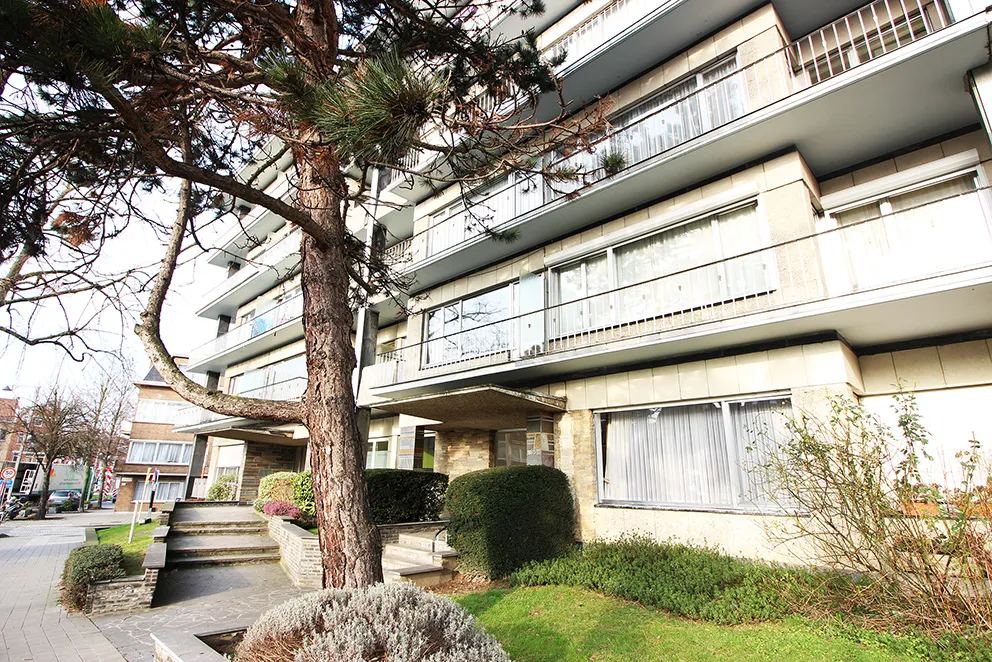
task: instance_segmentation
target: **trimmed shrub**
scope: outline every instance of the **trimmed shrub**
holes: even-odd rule
[[[237,492],[238,476],[229,474],[220,476],[208,489],[207,496],[207,500],[212,501],[231,501],[235,499]]]
[[[262,477],[259,483],[258,496],[252,504],[256,512],[262,512],[266,504],[273,501],[290,502],[293,497],[293,486],[297,474],[293,472],[277,472]]]
[[[380,584],[358,589],[317,591],[287,602],[265,613],[246,632],[235,659],[240,662],[290,662],[298,659],[313,662],[337,662],[343,660],[388,660],[395,662],[509,662],[509,658],[497,641],[485,633],[474,617],[446,598],[426,592],[410,584]]]
[[[71,551],[64,565],[60,586],[59,602],[70,612],[85,609],[88,589],[90,582],[120,578],[125,576],[123,551],[120,545],[94,545],[77,548]]]
[[[372,469],[366,471],[368,495],[374,521],[378,524],[389,524],[413,522],[433,521],[438,519],[444,506],[444,498],[448,483],[448,478],[445,474],[394,469]]]
[[[378,524],[389,524],[410,522],[431,521],[438,519],[444,506],[444,495],[448,480],[446,475],[437,473],[387,469],[366,470],[368,494],[374,522]],[[310,518],[315,518],[315,506],[311,472],[307,470],[296,475],[293,482],[292,503],[301,509],[304,515]]]
[[[300,520],[303,515],[302,511],[299,507],[283,501],[269,501],[263,508],[264,515],[273,516],[287,516],[295,520]]]
[[[296,474],[293,482],[291,503],[301,509],[302,513],[307,517],[312,519],[316,517],[315,508],[315,500],[310,469]]]
[[[740,560],[709,549],[682,544],[658,543],[646,538],[634,536],[611,542],[594,542],[566,557],[528,565],[514,573],[512,580],[516,585],[559,585],[584,587],[608,595],[659,608],[676,615],[723,624],[739,624],[779,619],[793,611],[790,605],[795,597],[813,592],[823,581],[813,581],[816,576],[807,571],[781,568]]]
[[[528,562],[563,556],[575,548],[573,501],[565,474],[553,468],[541,466],[495,467],[466,474],[452,480],[447,491],[446,506],[451,520],[448,529],[448,543],[460,553],[462,567],[495,578],[504,577]]]

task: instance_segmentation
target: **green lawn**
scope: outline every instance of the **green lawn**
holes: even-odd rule
[[[134,536],[131,543],[127,542],[130,528],[130,524],[121,525],[104,529],[98,530],[97,534],[100,544],[116,544],[122,547],[124,554],[124,568],[127,576],[143,574],[143,563],[145,552],[152,541],[151,532],[159,525],[155,523],[148,523],[135,526]]]
[[[868,648],[852,641],[815,630],[800,619],[757,625],[727,627],[675,618],[663,612],[607,597],[579,588],[553,586],[494,591],[457,597],[456,601],[480,619],[488,632],[498,639],[515,662],[575,662],[593,660],[605,662],[733,660],[737,662],[756,660],[779,661],[811,661],[883,662],[914,659],[899,656],[883,648]]]

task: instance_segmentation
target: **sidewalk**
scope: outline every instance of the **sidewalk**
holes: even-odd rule
[[[127,513],[117,514],[108,509],[79,514],[66,514],[63,518],[37,522],[21,521],[7,522],[0,526],[0,532],[10,537],[0,539],[0,643],[3,653],[0,658],[14,662],[124,662],[123,658],[111,643],[87,617],[81,614],[68,615],[57,603],[58,585],[64,560],[72,549],[82,543],[84,527],[127,522]]]

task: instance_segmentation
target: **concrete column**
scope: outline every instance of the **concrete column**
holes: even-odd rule
[[[195,479],[202,476],[208,443],[208,435],[196,435],[194,439],[194,445],[185,488],[185,498],[190,498],[193,490],[193,484]]]
[[[555,466],[555,444],[554,419],[550,414],[544,413],[528,414],[527,421],[527,465],[534,465]]]
[[[230,327],[231,321],[230,316],[220,315],[218,318],[218,323],[217,338],[227,333]]]
[[[219,384],[220,372],[207,372],[206,375],[207,377],[205,387],[211,390],[219,390]]]
[[[992,142],[992,64],[987,64],[969,71],[967,78],[973,99],[982,121],[988,139]]]

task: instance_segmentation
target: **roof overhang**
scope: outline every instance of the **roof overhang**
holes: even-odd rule
[[[524,427],[528,415],[541,412],[558,413],[566,411],[564,398],[491,385],[478,386],[403,399],[377,404],[375,408],[394,413],[403,414],[438,422],[427,426],[433,429],[468,428],[489,430]]]

